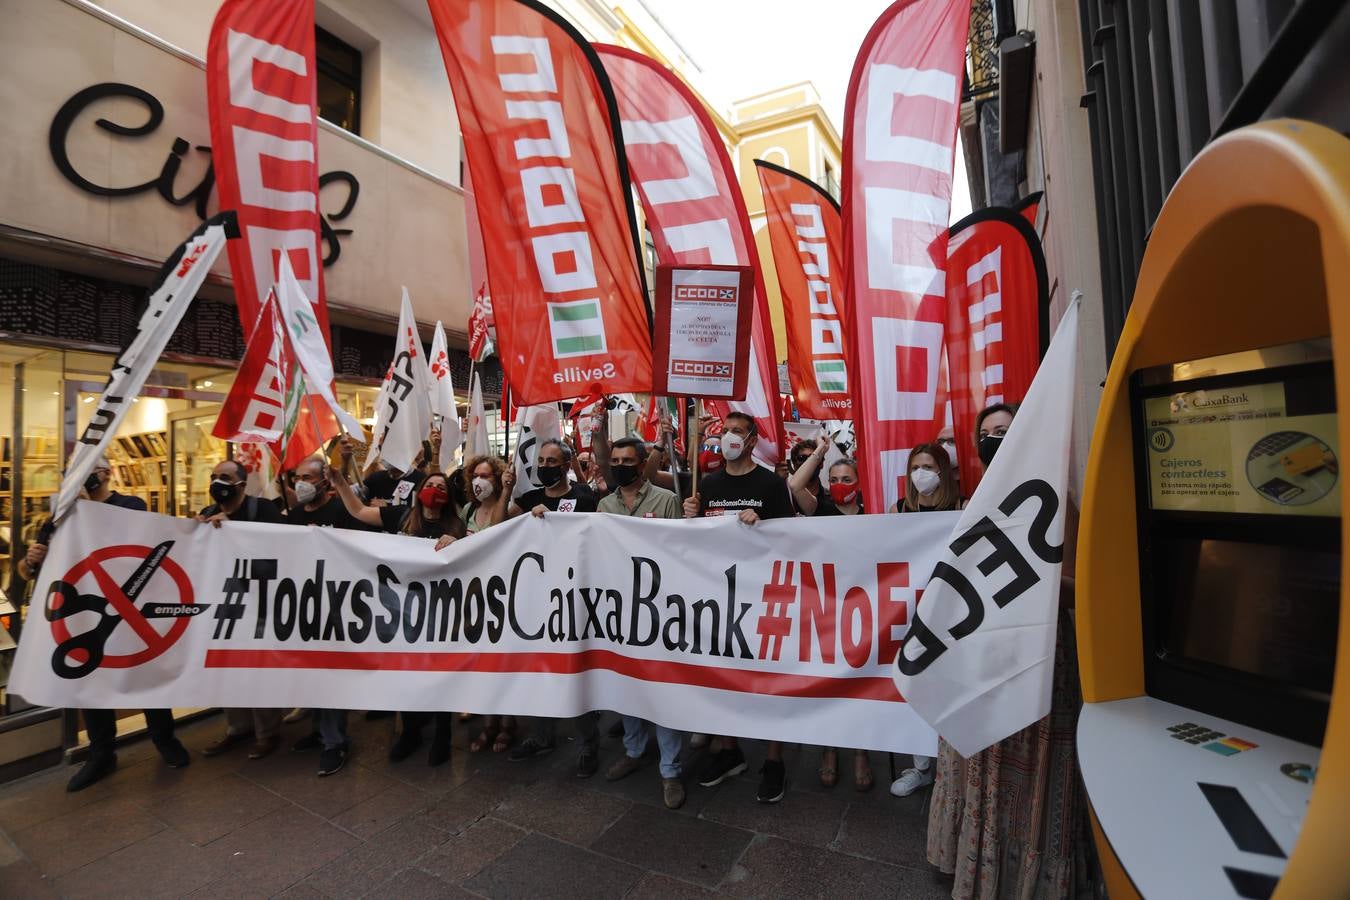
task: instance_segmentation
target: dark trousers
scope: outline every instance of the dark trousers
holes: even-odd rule
[[[115,748],[116,730],[116,711],[111,709],[88,709],[82,711],[87,733],[89,738],[91,756],[112,754]],[[148,732],[156,746],[174,741],[174,721],[171,709],[145,709],[144,713]]]
[[[433,741],[449,743],[451,736],[451,728],[454,714],[449,712],[404,711],[400,713],[404,732],[415,732],[420,734],[428,722],[434,720]]]

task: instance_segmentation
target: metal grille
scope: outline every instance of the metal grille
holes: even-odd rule
[[[1087,90],[1081,104],[1088,114],[1093,156],[1108,357],[1113,351],[1124,322],[1149,233],[1173,184],[1189,162],[1213,137],[1261,118],[1309,53],[1325,51],[1319,44],[1342,4],[1312,0],[1078,0]]]
[[[967,52],[968,60],[968,84],[962,100],[968,100],[991,96],[997,93],[999,78],[998,36],[994,11],[993,0],[972,0]]]

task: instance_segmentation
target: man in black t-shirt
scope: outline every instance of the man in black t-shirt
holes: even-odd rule
[[[284,524],[285,520],[272,502],[245,493],[248,472],[244,466],[235,460],[224,460],[213,469],[209,493],[215,502],[201,511],[195,518],[218,529],[225,521]],[[284,711],[280,709],[246,708],[226,708],[227,733],[201,750],[203,756],[216,756],[252,737],[254,742],[248,753],[249,759],[259,759],[271,754],[279,745],[281,719]]]
[[[350,514],[341,499],[336,493],[329,478],[328,464],[316,457],[303,461],[294,471],[294,492],[298,502],[286,513],[286,520],[289,524],[361,530],[370,530]]]
[[[89,741],[89,753],[85,763],[72,777],[67,785],[67,791],[74,792],[86,789],[115,770],[117,762],[115,750],[116,730],[116,715],[113,709],[87,709],[81,710]],[[182,768],[190,764],[189,753],[175,736],[172,709],[145,709],[144,714],[147,730],[166,764],[172,768]],[[123,495],[111,489],[111,469],[105,458],[99,457],[84,485],[87,499],[134,511],[147,511],[146,503],[139,498]],[[38,539],[29,545],[18,566],[20,576],[35,581],[38,569],[45,558],[53,529],[48,522],[39,532]]]
[[[570,483],[566,476],[572,460],[572,450],[557,439],[547,439],[540,444],[535,460],[536,476],[544,487],[525,492],[508,506],[507,518],[529,513],[541,518],[547,513],[596,512],[598,501],[595,493],[584,483]],[[556,747],[556,730],[558,719],[549,717],[533,717],[530,735],[508,753],[508,760],[518,762],[551,753]],[[577,717],[577,728],[581,742],[576,773],[579,777],[589,777],[598,770],[598,729],[599,711],[590,711]]]
[[[763,519],[793,517],[794,511],[785,481],[774,472],[758,465],[751,454],[758,437],[755,419],[744,413],[732,412],[725,416],[721,445],[724,468],[703,477],[698,484],[698,491],[683,503],[684,517],[736,515],[743,524],[752,525]],[[744,771],[748,765],[735,737],[721,737],[714,740],[711,758],[698,779],[701,786],[710,787]],[[785,791],[785,767],[782,761],[782,745],[778,742],[769,742],[757,796],[760,802],[773,803],[780,801]]]
[[[507,517],[511,518],[529,512],[535,512],[537,508],[552,512],[593,512],[597,510],[598,496],[587,484],[569,481],[566,476],[571,463],[572,450],[557,439],[548,439],[541,444],[536,456],[536,477],[543,483],[543,487],[527,491],[513,501],[508,508]]]

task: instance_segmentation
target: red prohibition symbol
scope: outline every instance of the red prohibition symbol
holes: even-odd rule
[[[46,611],[57,646],[53,661],[53,669],[62,677],[79,678],[97,668],[130,668],[152,660],[164,653],[182,636],[189,624],[188,617],[174,618],[166,632],[157,630],[137,606],[134,599],[154,575],[161,570],[176,584],[179,604],[190,605],[194,602],[191,580],[179,565],[167,557],[167,546],[116,545],[99,549],[74,566],[51,588]],[[103,651],[109,638],[122,621],[131,627],[144,645],[132,653],[108,654]],[[104,566],[109,560],[131,558],[140,565],[127,583],[120,586]],[[101,619],[92,629],[72,636],[67,619],[80,612],[95,612]],[[97,586],[97,593],[80,593],[77,586],[87,576],[91,576]]]

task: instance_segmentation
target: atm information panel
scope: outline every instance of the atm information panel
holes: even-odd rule
[[[1313,343],[1143,370],[1132,380],[1146,691],[1151,696],[1309,744],[1321,745],[1334,670],[1340,599],[1340,517],[1341,463],[1332,364]]]

